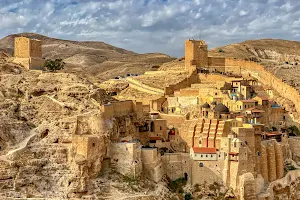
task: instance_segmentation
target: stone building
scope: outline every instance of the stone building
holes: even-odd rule
[[[17,37],[15,38],[14,47],[14,58],[13,62],[23,65],[26,69],[41,69],[43,68],[44,60],[42,57],[42,43],[40,40],[32,39],[24,37]]]

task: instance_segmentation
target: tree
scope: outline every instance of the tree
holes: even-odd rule
[[[50,71],[53,72],[57,72],[55,71],[63,69],[65,64],[62,60],[63,59],[54,59],[56,60],[47,59],[44,64],[44,67]]]

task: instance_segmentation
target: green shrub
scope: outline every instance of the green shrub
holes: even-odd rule
[[[176,192],[183,193],[183,186],[185,186],[187,181],[183,178],[179,178],[175,180],[170,182],[169,187],[171,191],[175,193]]]
[[[44,67],[48,70],[52,72],[57,72],[55,71],[60,70],[64,68],[65,64],[62,60],[63,59],[57,59],[53,60],[47,59],[44,64]]]
[[[185,200],[192,200],[192,195],[190,193],[186,193],[184,197]]]
[[[294,125],[289,127],[288,126],[287,132],[290,133],[294,133],[296,135],[300,135],[300,132],[298,128]]]

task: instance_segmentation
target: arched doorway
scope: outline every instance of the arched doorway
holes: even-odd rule
[[[188,174],[186,173],[184,173],[184,178],[187,182],[188,178]]]

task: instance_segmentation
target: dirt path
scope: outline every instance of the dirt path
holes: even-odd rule
[[[8,157],[14,153],[23,149],[27,147],[28,144],[31,140],[32,139],[37,135],[36,128],[30,131],[30,135],[24,139],[24,140],[13,147],[14,149],[11,150],[5,155],[0,156],[0,160],[11,162],[8,158]]]

